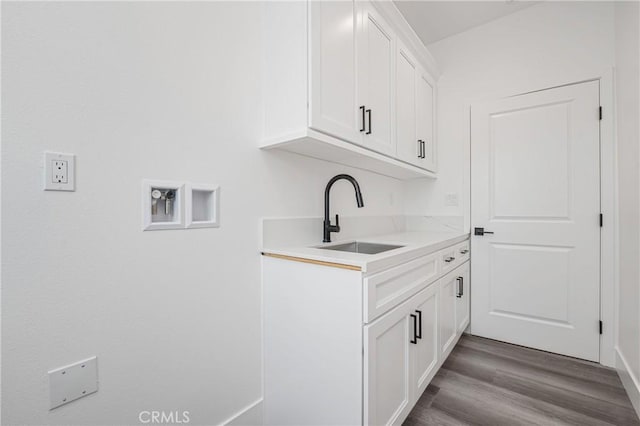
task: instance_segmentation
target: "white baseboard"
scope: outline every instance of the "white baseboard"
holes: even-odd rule
[[[221,425],[228,426],[258,426],[263,424],[263,398],[259,398],[259,399],[250,404],[246,407],[226,420],[221,423]]]
[[[625,357],[620,351],[618,347],[615,348],[616,356],[616,369],[626,391],[638,416],[640,417],[640,382],[631,369]]]

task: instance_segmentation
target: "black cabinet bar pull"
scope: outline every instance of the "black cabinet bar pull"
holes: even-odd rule
[[[372,124],[371,113],[372,115],[371,109],[367,109],[366,112],[368,115],[368,126],[369,128],[366,134],[371,134],[372,132]]]
[[[422,312],[419,310],[414,311],[418,313],[418,326],[417,339],[422,339]]]
[[[426,158],[426,152],[425,141],[421,141],[422,143],[422,157],[423,159]]]
[[[360,132],[362,132],[366,130],[365,120],[366,122],[365,115],[365,106],[363,105],[359,107],[362,113],[362,127],[360,128]]]
[[[459,277],[457,278],[458,284],[458,293],[456,296],[457,298],[461,298],[463,295],[464,288],[463,281],[463,277]]]
[[[449,263],[453,261],[454,259],[455,261],[455,257],[451,256],[443,260],[447,263]]]
[[[410,343],[415,344],[417,344],[417,336],[416,332],[417,328],[417,316],[413,314],[409,315],[413,318],[413,323],[414,335],[413,340],[410,340]]]

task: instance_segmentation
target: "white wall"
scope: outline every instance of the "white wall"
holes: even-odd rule
[[[2,235],[2,424],[137,424],[140,410],[189,410],[192,424],[214,424],[227,419],[261,397],[259,218],[263,216],[321,216],[324,185],[336,172],[350,172],[360,181],[366,208],[357,210],[349,183],[335,185],[331,206],[343,216],[401,214],[403,190],[399,181],[289,154],[259,151],[256,146],[261,130],[261,6],[256,3],[23,3],[2,4]],[[140,188],[143,177],[221,184],[221,229],[141,232]],[[99,356],[100,392],[50,412],[46,371],[91,355]],[[45,149],[77,154],[77,192],[42,192],[42,153]]]
[[[640,65],[640,8],[637,2],[616,3],[615,10],[616,28],[615,32],[617,136],[618,150],[619,233],[619,253],[618,330],[619,369],[636,409],[640,414],[640,389],[637,384],[640,379],[640,185]]]
[[[408,185],[405,195],[405,208],[407,214],[440,215],[464,215],[469,227],[469,179],[468,112],[464,105],[473,100],[510,95],[600,76],[614,65],[613,3],[602,2],[543,2],[534,6],[432,44],[428,46],[442,72],[438,85],[438,123],[439,179],[435,181],[423,181]],[[444,206],[446,193],[459,194],[459,207]]]

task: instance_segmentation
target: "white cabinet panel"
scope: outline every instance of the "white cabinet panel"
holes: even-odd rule
[[[364,105],[364,136],[361,143],[368,148],[389,155],[395,155],[395,139],[393,133],[393,116],[394,100],[393,96],[394,80],[394,36],[390,27],[369,3],[361,2],[361,21],[359,35],[359,95],[360,105]]]
[[[422,149],[416,133],[416,101],[417,93],[416,80],[418,65],[412,55],[399,43],[397,51],[396,62],[396,132],[397,154],[400,159],[416,165],[421,166],[423,161],[422,156]]]
[[[418,76],[417,83],[416,116],[417,138],[422,144],[421,167],[425,168],[432,171],[436,171],[437,157],[434,127],[434,113],[435,109],[434,84],[429,76],[424,72],[420,72]]]
[[[364,322],[368,323],[397,305],[422,289],[427,284],[437,278],[440,272],[440,256],[433,254],[417,259],[379,273],[364,278]]]
[[[411,408],[410,381],[410,342],[414,337],[414,326],[412,318],[409,314],[409,305],[405,303],[364,328],[365,343],[364,366],[365,415],[364,424],[379,425],[385,425],[400,422],[407,416]]]
[[[440,338],[440,352],[443,356],[447,356],[453,345],[456,340],[456,335],[457,331],[456,324],[456,300],[457,276],[455,270],[440,280],[439,284],[440,302],[439,324]]]
[[[458,334],[461,334],[469,324],[470,316],[470,282],[469,263],[467,262],[461,266],[456,270],[458,273],[457,279],[456,304],[456,321]]]
[[[428,170],[435,171],[436,167],[436,147],[434,133],[434,82],[428,74],[424,72],[409,50],[398,40],[396,60],[396,133],[397,155],[399,159]]]
[[[356,36],[357,34],[355,1],[329,2],[313,1],[309,3],[310,11],[310,63],[309,124],[311,128],[352,142],[360,141],[362,136],[359,130],[359,118],[357,102]]]
[[[419,338],[416,344],[412,349],[412,370],[411,377],[413,394],[416,400],[420,397],[437,371],[439,358],[438,337],[438,288],[437,284],[433,284],[413,298],[414,302],[412,306],[414,313],[418,314]]]

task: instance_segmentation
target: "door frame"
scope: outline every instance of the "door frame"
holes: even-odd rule
[[[470,179],[471,169],[471,110],[473,105],[482,102],[560,87],[592,81],[599,81],[600,106],[604,109],[600,126],[600,196],[601,212],[604,218],[601,229],[600,248],[600,320],[604,323],[600,338],[599,363],[609,367],[616,367],[615,352],[617,331],[616,312],[618,304],[618,215],[618,189],[616,173],[617,165],[617,144],[615,132],[615,94],[614,68],[608,68],[599,73],[592,73],[567,80],[552,82],[535,87],[524,87],[518,90],[511,89],[503,92],[495,92],[489,97],[469,99],[465,101],[465,115],[467,134],[466,147],[467,165],[464,178],[468,192],[465,226],[467,231],[471,231],[471,183]],[[469,293],[473,293],[473,285]]]

